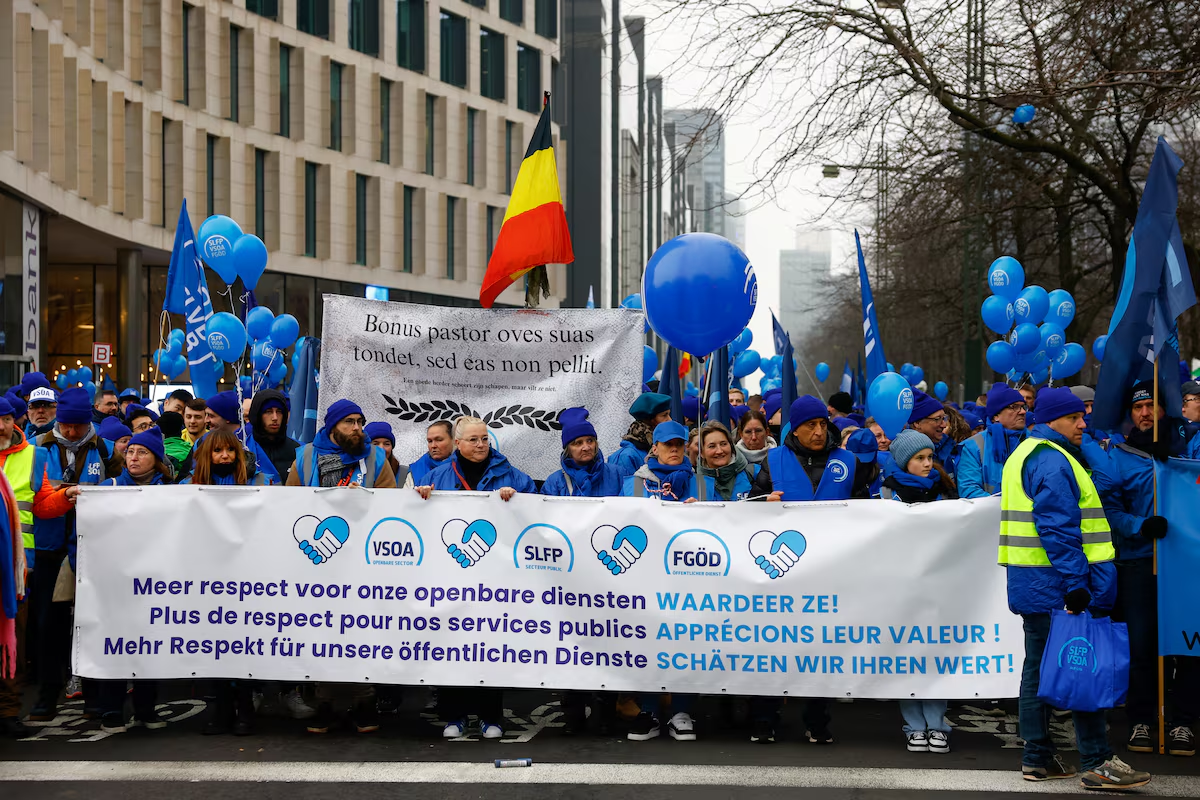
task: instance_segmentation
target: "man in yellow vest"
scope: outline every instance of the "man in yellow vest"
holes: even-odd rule
[[[1009,610],[1022,616],[1025,635],[1025,655],[1020,688],[1019,714],[1020,734],[1025,741],[1022,774],[1030,782],[1073,777],[1077,772],[1055,753],[1049,730],[1050,708],[1038,698],[1040,668],[1050,629],[1050,612],[1064,608],[1070,613],[1109,614],[1116,597],[1115,551],[1101,501],[1080,448],[1084,429],[1084,404],[1066,387],[1043,390],[1037,397],[1036,424],[1008,459],[1003,469],[999,563],[1007,568]],[[1150,782],[1150,773],[1136,771],[1114,755],[1108,741],[1104,711],[1072,713],[1082,763],[1081,786],[1092,789],[1130,790]]]

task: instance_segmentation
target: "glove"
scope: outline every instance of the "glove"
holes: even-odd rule
[[[1087,589],[1081,587],[1073,590],[1067,593],[1065,600],[1066,609],[1073,614],[1078,614],[1086,611],[1091,601],[1091,596]]]
[[[1162,516],[1152,516],[1145,519],[1140,529],[1141,536],[1158,540],[1166,537],[1168,526],[1168,522],[1166,518]]]

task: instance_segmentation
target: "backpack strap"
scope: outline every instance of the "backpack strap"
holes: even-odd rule
[[[300,464],[298,464],[302,485],[313,486],[315,477],[314,472],[315,468],[314,449],[311,445],[304,445],[300,451]]]

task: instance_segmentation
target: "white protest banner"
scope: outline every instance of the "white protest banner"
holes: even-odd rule
[[[411,462],[426,452],[425,428],[434,421],[466,415],[484,419],[493,443],[515,466],[539,481],[558,469],[561,449],[558,415],[565,408],[586,406],[606,455],[615,451],[629,424],[628,408],[640,392],[643,356],[643,316],[623,310],[564,309],[560,310],[470,309],[387,302],[325,294],[318,420],[333,401],[345,397],[360,404],[368,420],[391,422],[397,438],[395,449],[400,462]]]
[[[995,565],[999,500],[941,502],[911,507],[896,502],[672,504],[634,498],[578,499],[437,492],[426,502],[413,491],[290,488],[244,489],[173,486],[147,489],[87,489],[79,502],[79,583],[76,607],[75,674],[96,678],[248,677],[264,679],[814,696],[960,698],[1016,696],[1023,648],[1021,621],[1006,608],[1005,571]]]

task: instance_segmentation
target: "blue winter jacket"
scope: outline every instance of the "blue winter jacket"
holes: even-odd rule
[[[425,485],[422,483],[428,474],[438,467],[446,463],[448,459],[434,460],[427,451],[422,457],[413,462],[409,466],[409,472],[413,479],[413,486]]]
[[[998,423],[989,423],[985,431],[963,442],[957,463],[956,480],[959,496],[963,498],[980,498],[1000,493],[1004,462],[1026,436],[1026,430],[1008,430]],[[981,439],[984,452],[980,453],[980,443]]]
[[[77,483],[84,485],[98,485],[107,478],[107,463],[112,457],[112,452],[97,434],[77,455],[72,474],[66,474],[66,455],[57,440],[51,432],[41,438],[38,457],[44,460],[46,466],[44,477],[53,482]],[[35,550],[44,551],[57,551],[74,548],[76,511],[72,510],[63,516],[45,519],[34,517]],[[35,469],[31,485],[34,495],[42,489],[43,470]]]
[[[933,454],[935,459],[951,477],[955,477],[957,469],[957,463],[959,455],[959,450],[958,443],[951,437],[947,434],[943,434],[942,439],[935,445]]]
[[[536,484],[528,475],[513,466],[502,453],[492,448],[490,461],[478,485],[473,487],[472,491],[495,491],[508,486],[521,493],[537,494]],[[418,485],[427,485],[438,491],[455,490],[465,490],[454,470],[459,460],[459,454],[456,450],[445,463],[430,472]]]
[[[618,467],[605,461],[602,451],[597,450],[596,456],[590,464],[583,466],[577,464],[564,453],[560,460],[563,468],[549,475],[542,487],[542,494],[549,496],[598,497],[611,497],[620,496],[623,482],[623,477]]]
[[[740,472],[736,478],[731,501],[743,500],[749,498],[754,485],[754,480],[761,468],[760,464],[750,463],[747,471]],[[704,484],[704,492],[703,499],[707,502],[718,502],[724,499],[718,495],[715,478],[711,475],[697,475]]]
[[[630,477],[646,462],[649,451],[642,449],[637,445],[627,440],[622,440],[617,451],[609,457],[608,462],[619,469],[623,480]]]
[[[1081,516],[1078,505],[1080,493],[1071,465],[1061,453],[1049,447],[1037,448],[1026,460],[1022,470],[1022,486],[1032,500],[1034,524],[1051,563],[1049,567],[1007,566],[1008,597],[1010,610],[1017,614],[1038,614],[1064,608],[1066,594],[1077,588],[1088,589],[1092,599],[1091,607],[1098,611],[1108,611],[1113,607],[1116,597],[1116,570],[1113,562],[1089,564],[1082,551]],[[1029,436],[1054,442],[1068,451],[1086,467],[1085,458],[1080,450],[1047,425],[1038,423],[1029,430]]]
[[[672,466],[660,464],[655,458],[650,458],[631,476],[624,479],[621,494],[626,497],[636,497],[637,480],[644,481],[644,496],[661,500],[683,502],[690,498],[698,499],[696,475],[689,462],[685,460],[683,464]],[[671,487],[671,494],[663,498],[663,484]]]

